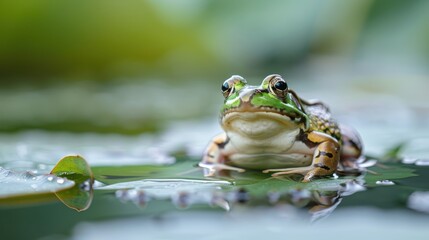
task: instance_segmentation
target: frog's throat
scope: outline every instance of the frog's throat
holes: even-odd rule
[[[240,107],[231,108],[227,109],[224,109],[221,113],[220,119],[221,123],[225,123],[225,121],[229,120],[229,117],[236,116],[235,114],[252,112],[257,113],[266,113],[272,116],[276,116],[277,121],[285,121],[283,122],[290,121],[298,124],[302,122],[304,130],[308,130],[310,126],[310,120],[306,114],[298,111],[293,111],[296,115],[292,115],[285,110],[280,109],[267,106],[254,107],[250,106],[245,106],[241,105]]]

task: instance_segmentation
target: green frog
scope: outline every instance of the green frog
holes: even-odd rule
[[[242,76],[235,75],[225,81],[221,88],[225,99],[220,116],[220,123],[224,133],[214,137],[206,149],[202,160],[198,165],[204,169],[205,176],[213,176],[223,170],[243,172],[247,169],[256,170],[261,170],[265,173],[270,173],[274,176],[297,174],[303,175],[303,182],[309,182],[315,178],[332,175],[339,169],[353,168],[362,155],[362,143],[357,131],[347,126],[338,124],[332,117],[327,106],[319,101],[307,101],[299,97],[293,90],[289,88],[287,83],[278,73],[266,77],[260,86],[250,86]]]

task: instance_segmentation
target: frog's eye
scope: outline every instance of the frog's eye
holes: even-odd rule
[[[224,82],[221,88],[222,92],[223,92],[227,91],[230,87],[228,83],[229,82]]]
[[[234,75],[232,76],[224,82],[221,88],[223,94],[225,98],[226,98],[230,95],[236,91],[238,91],[244,87],[247,83],[245,79],[242,77],[238,75]]]
[[[277,76],[271,79],[269,87],[271,92],[279,97],[283,98],[285,95],[288,89],[288,85],[287,85],[286,81],[279,76]]]
[[[285,81],[278,81],[274,84],[274,88],[278,90],[282,91],[286,90],[288,86],[287,85]]]
[[[228,80],[226,80],[223,84],[221,88],[223,94],[225,98],[229,96],[233,89],[233,82],[232,82]]]

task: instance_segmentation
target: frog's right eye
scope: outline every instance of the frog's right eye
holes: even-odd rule
[[[223,84],[221,88],[223,95],[225,98],[229,96],[233,89],[233,82],[232,82],[228,80],[226,80]]]
[[[244,88],[247,83],[247,81],[242,77],[238,75],[234,75],[232,76],[224,82],[221,88],[223,94],[225,98],[226,98],[236,91],[240,91],[243,87]]]

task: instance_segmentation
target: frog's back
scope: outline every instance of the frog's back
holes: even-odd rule
[[[304,109],[308,115],[310,119],[310,131],[316,131],[325,133],[333,137],[341,143],[341,132],[337,122],[332,117],[329,108],[324,104],[320,102],[310,103],[305,102],[303,105]]]

